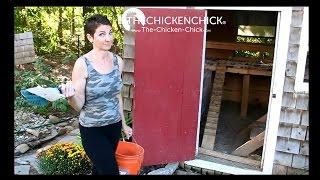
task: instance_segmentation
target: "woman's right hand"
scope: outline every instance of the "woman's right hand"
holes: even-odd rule
[[[58,87],[61,89],[62,94],[66,96],[68,98],[70,98],[74,96],[75,94],[75,89],[72,83],[73,82],[68,81],[70,82],[65,83],[67,84],[62,84]]]

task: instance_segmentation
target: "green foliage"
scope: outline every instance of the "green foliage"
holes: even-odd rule
[[[85,45],[84,25],[85,19],[94,14],[98,13],[106,15],[112,23],[115,41],[114,46],[111,51],[113,51],[121,55],[123,51],[123,31],[122,26],[118,21],[118,16],[121,16],[124,10],[123,7],[100,6],[98,7],[75,7],[14,7],[14,33],[33,32],[35,51],[37,55],[51,57],[55,56],[59,57],[68,55],[69,52],[76,54],[78,53],[78,34],[80,42],[79,46],[80,54],[86,53],[91,47],[90,43],[86,43],[87,47]],[[58,13],[60,9],[63,13]]]
[[[76,142],[74,143],[80,146],[83,147],[82,142],[82,141],[81,137],[80,132],[79,132],[76,137]]]
[[[71,51],[68,55],[63,58],[62,63],[65,64],[69,64],[71,62],[76,60],[77,59],[77,55],[72,52]]]
[[[34,70],[19,70],[15,69],[15,85],[14,83],[15,94],[18,95],[20,94],[20,90],[38,86],[39,85],[49,87],[54,87],[60,84],[59,80],[56,78],[49,75],[52,69],[50,66],[44,64],[43,61],[44,60],[42,57],[38,57],[34,63],[33,62],[34,68]]]
[[[40,115],[47,116],[51,114],[52,114],[53,109],[52,108],[52,107],[48,105],[43,107],[39,106],[41,107],[33,105],[32,108],[33,112],[35,112],[35,113]]]
[[[84,148],[79,145],[72,143],[64,143],[62,144],[57,144],[53,145],[48,149],[42,152],[37,155],[38,166],[41,172],[46,175],[88,175],[91,171],[92,166],[91,162],[85,153]]]
[[[33,106],[29,104],[22,96],[19,96],[15,98],[14,102],[14,106],[16,107],[20,107],[29,108],[29,109]]]
[[[128,113],[126,117],[125,115],[125,121],[128,126],[132,127],[132,117],[131,113]]]
[[[40,56],[41,57],[37,57],[35,63],[34,61],[34,66],[36,70],[40,73],[45,75],[50,73],[52,71],[52,67],[48,66],[50,65],[44,64],[44,58]]]
[[[274,38],[262,37],[251,37],[237,36],[237,42],[241,42],[256,43],[269,45],[274,43]],[[272,55],[270,53],[266,52],[256,52],[241,50],[237,51],[235,51],[235,56],[238,57],[252,57],[257,58],[261,57],[266,58],[270,58]]]
[[[257,37],[237,36],[237,42],[245,42],[254,43],[269,44],[273,44],[274,42],[274,38],[264,37]]]
[[[68,101],[64,98],[62,98],[57,100],[53,102],[52,103],[52,107],[57,110],[62,112],[66,112],[70,109],[68,108],[69,106]]]
[[[15,77],[14,89],[15,91],[15,98],[14,102],[15,108],[22,108],[42,115],[46,115],[46,116],[50,114],[54,111],[67,112],[70,110],[69,105],[66,99],[60,99],[51,103],[51,102],[46,106],[42,107],[36,106],[29,103],[24,99],[20,93],[20,90],[38,86],[39,85],[43,87],[56,87],[61,84],[60,80],[50,75],[52,68],[48,65],[44,63],[44,58],[39,56],[33,64],[34,69],[28,70],[21,70],[15,69],[14,73]]]

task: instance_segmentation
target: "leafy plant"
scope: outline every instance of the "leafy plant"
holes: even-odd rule
[[[128,126],[132,127],[132,118],[131,113],[128,113],[126,117],[125,115],[125,121]]]
[[[14,106],[17,107],[29,107],[30,109],[31,105],[21,96],[18,96],[14,101]]]
[[[75,143],[80,146],[83,147],[82,142],[81,136],[79,131],[78,134],[76,136],[76,142]]]
[[[38,167],[43,174],[48,175],[88,175],[91,171],[92,164],[90,160],[85,153],[83,147],[74,143],[62,143],[53,145],[48,149],[39,153],[37,156]]]
[[[15,89],[16,95],[20,94],[20,90],[25,89],[32,87],[38,86],[38,85],[50,87],[54,87],[61,83],[60,82],[59,79],[56,78],[49,75],[52,69],[51,67],[43,63],[44,59],[45,58],[39,57],[35,61],[34,66],[35,70],[23,70],[19,71],[17,68],[15,71]]]
[[[59,79],[51,76],[50,75],[52,68],[44,63],[44,57],[37,57],[36,61],[33,64],[34,68],[31,70],[21,70],[15,69],[14,73],[15,77],[14,78],[15,82],[14,84],[15,96],[15,100],[14,102],[15,108],[22,108],[34,111],[36,113],[43,115],[47,115],[54,110],[58,110],[64,112],[68,111],[68,106],[66,107],[67,102],[62,100],[54,103],[50,106],[48,105],[44,107],[40,107],[33,105],[29,103],[21,96],[20,92],[21,90],[33,87],[40,85],[44,87],[54,87],[61,83]]]
[[[37,57],[35,62],[34,65],[35,69],[42,74],[46,74],[50,73],[52,69],[49,65],[45,64],[44,64],[43,60],[44,62],[44,58],[40,56],[41,57]]]
[[[67,112],[69,110],[69,106],[68,101],[64,98],[62,98],[57,100],[53,102],[52,101],[52,106],[53,108],[62,112]]]
[[[108,19],[111,21],[114,32],[114,45],[112,50],[121,55],[123,52],[123,34],[124,34],[122,26],[118,20],[118,17],[122,15],[124,11],[124,7],[106,6],[99,6],[95,7],[91,6],[77,7],[34,7],[21,6],[19,7],[14,7],[14,33],[32,32],[35,47],[35,51],[37,55],[54,57],[59,56],[66,56],[65,52],[71,52],[77,54],[78,50],[78,34],[79,36],[79,50],[81,54],[85,53],[88,49],[85,45],[86,38],[84,32],[84,21],[90,16],[96,13],[107,15]],[[87,41],[87,45],[91,50],[91,45]]]
[[[263,37],[253,37],[237,36],[237,42],[244,42],[253,43],[269,45],[274,43],[274,39],[273,38]],[[270,53],[266,52],[256,52],[241,50],[237,51],[236,50],[234,55],[237,57],[252,57],[257,58],[261,57],[266,58],[270,58],[272,55]]]
[[[63,58],[62,63],[65,64],[69,64],[71,62],[76,60],[77,59],[77,55],[71,52],[69,54]]]

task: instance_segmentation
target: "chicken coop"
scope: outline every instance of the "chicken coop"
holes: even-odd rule
[[[165,23],[160,25],[156,23],[135,24],[135,31],[125,31],[123,57],[125,64],[123,75],[124,87],[122,92],[124,99],[124,110],[133,114],[133,133],[136,140],[145,150],[144,166],[174,162],[180,162],[187,166],[231,174],[295,174],[308,172],[309,157],[309,131],[308,56],[308,7],[164,7],[160,8],[138,7],[146,17],[198,17],[209,19],[211,23],[183,24]]]

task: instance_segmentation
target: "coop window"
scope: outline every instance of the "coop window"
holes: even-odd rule
[[[275,35],[275,26],[259,26],[249,25],[251,26],[243,25],[239,25],[238,28],[237,38],[236,41],[239,42],[251,43],[255,43],[263,45],[269,45],[273,46],[274,45]],[[267,59],[271,59],[273,58],[273,54],[269,52],[257,51],[236,50],[238,51],[235,51],[235,57],[243,57]]]

